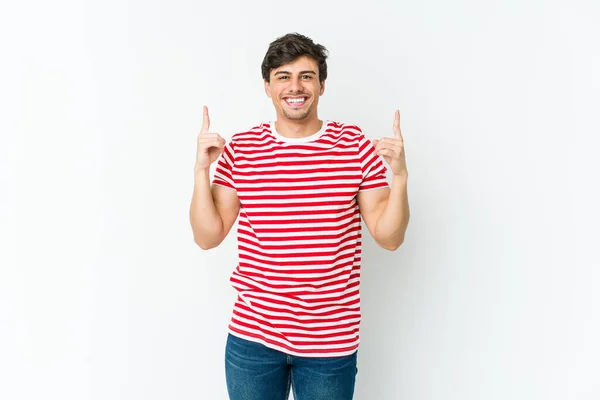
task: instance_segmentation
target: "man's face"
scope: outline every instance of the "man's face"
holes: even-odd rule
[[[284,117],[288,119],[298,121],[308,119],[312,117],[317,118],[317,109],[319,97],[324,93],[324,83],[319,82],[318,67],[317,62],[312,58],[304,56],[288,64],[283,65],[277,69],[273,69],[270,74],[270,83],[265,81],[265,89],[267,96],[271,98],[276,109],[278,117]]]

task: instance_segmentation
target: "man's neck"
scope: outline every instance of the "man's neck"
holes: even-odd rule
[[[310,136],[316,133],[322,128],[323,123],[324,122],[315,117],[309,121],[297,121],[279,118],[275,123],[275,128],[278,133],[282,136],[290,138],[302,138]]]

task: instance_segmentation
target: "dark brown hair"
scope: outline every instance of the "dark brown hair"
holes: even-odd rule
[[[310,57],[316,61],[318,65],[319,80],[322,82],[327,78],[327,67],[326,60],[329,54],[326,48],[319,44],[315,44],[312,39],[297,33],[290,33],[278,38],[270,44],[261,66],[262,76],[265,81],[270,82],[270,72],[274,69],[294,61],[299,58],[305,56]]]

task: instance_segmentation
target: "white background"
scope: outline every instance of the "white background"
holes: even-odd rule
[[[226,399],[223,356],[227,325],[235,295],[227,280],[236,262],[235,228],[219,248],[206,252],[195,246],[188,220],[196,142],[204,103],[211,107],[212,129],[226,138],[275,115],[263,89],[259,66],[270,41],[288,32],[302,32],[330,49],[329,74],[319,116],[360,125],[369,138],[392,135],[393,111],[400,108],[409,170],[409,194],[412,216],[404,245],[393,254],[377,247],[366,231],[362,279],[363,317],[356,399],[459,400],[595,400],[600,398],[600,330],[599,183],[600,7],[595,1],[484,1],[468,0],[304,2],[229,1],[90,1],[14,2],[1,6],[0,119],[0,399],[93,400]]]

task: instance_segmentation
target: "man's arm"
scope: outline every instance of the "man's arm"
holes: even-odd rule
[[[361,214],[372,236],[380,246],[391,251],[395,250],[403,243],[410,216],[407,191],[408,175],[405,156],[404,143],[400,127],[400,111],[396,110],[393,126],[394,136],[374,141],[375,150],[378,155],[383,157],[388,164],[393,175],[391,189],[388,188],[359,192],[357,199]]]
[[[403,242],[410,218],[410,213],[407,192],[407,176],[394,176],[391,188],[385,188],[359,192],[357,199],[359,205],[359,209],[367,227],[376,242],[383,248],[392,251],[396,250]]]
[[[209,133],[210,123],[208,108],[204,105],[202,127],[197,139],[197,156],[194,171],[194,189],[190,209],[190,221],[193,232],[195,243],[203,249],[207,250],[218,246],[228,234],[238,215],[241,205],[235,190],[214,184],[211,186],[209,174],[210,165],[224,152],[225,140],[216,133]]]
[[[192,227],[195,243],[205,251],[218,246],[222,242],[229,232],[238,216],[240,208],[240,203],[236,191],[219,185],[210,185],[209,170],[200,171],[195,171],[195,177],[194,190],[190,207],[190,222]]]

